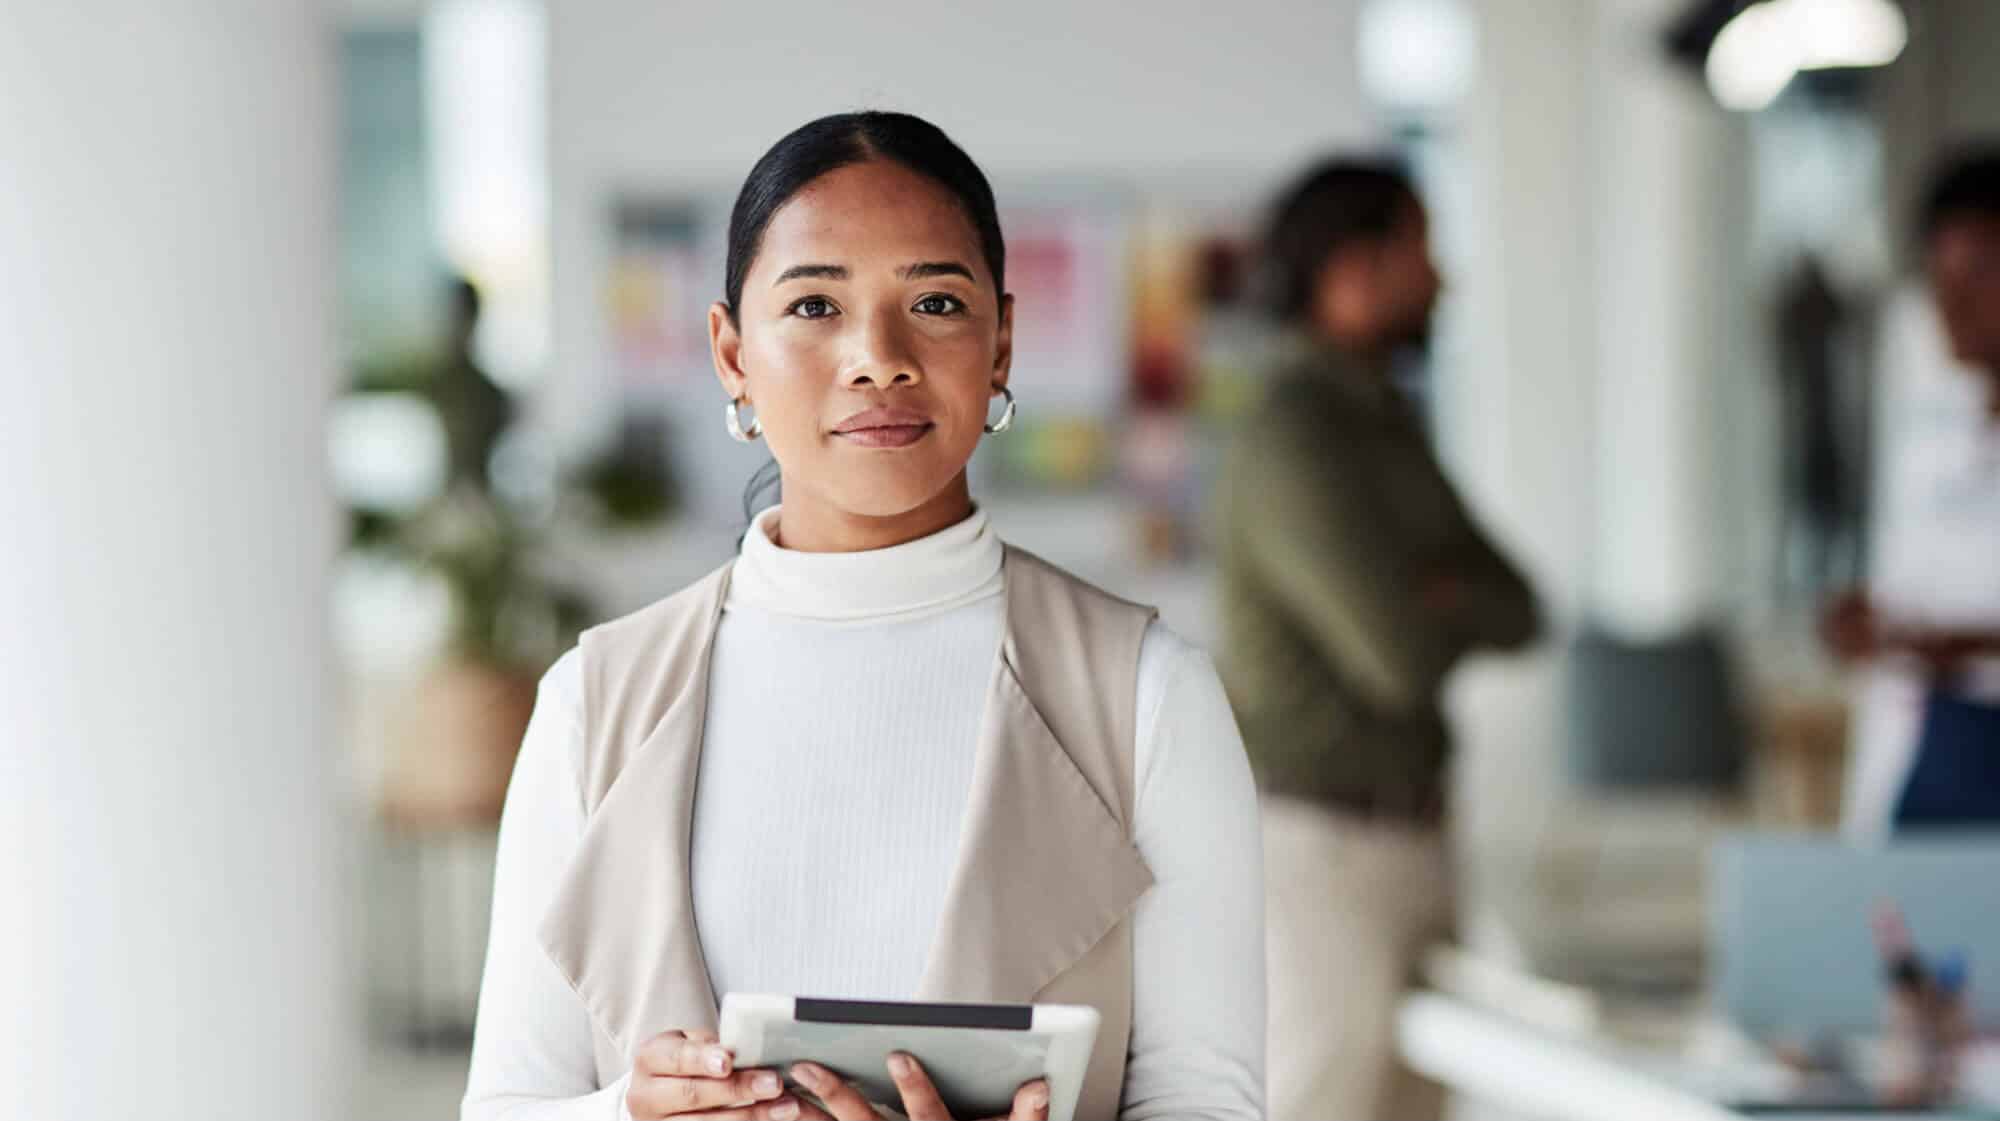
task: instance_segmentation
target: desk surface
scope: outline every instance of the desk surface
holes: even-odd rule
[[[1537,1027],[1482,1008],[1462,999],[1433,992],[1417,992],[1406,998],[1399,1013],[1399,1047],[1408,1065],[1469,1098],[1547,1121],[1736,1121],[1749,1116],[1718,1103],[1730,1096],[1726,1082],[1742,1088],[1740,1079],[1698,1071],[1674,1055],[1621,1046],[1605,1037],[1565,1034]],[[1785,1113],[1786,1121],[1828,1121],[1893,1117],[1900,1121],[1961,1121],[1979,1114],[1950,1113]]]

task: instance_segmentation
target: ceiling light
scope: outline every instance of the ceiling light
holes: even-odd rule
[[[1743,9],[1720,30],[1708,52],[1705,68],[1708,83],[1717,100],[1731,110],[1756,111],[1772,103],[1798,71],[1881,66],[1896,60],[1908,42],[1907,20],[1894,0],[1762,0]]]
[[[1707,82],[1714,96],[1725,108],[1737,111],[1758,111],[1772,102],[1790,81],[1797,70],[1797,55],[1788,28],[1790,4],[1783,0],[1765,0],[1743,10],[1722,29],[1711,46],[1705,64]]]
[[[1894,61],[1904,49],[1908,38],[1907,22],[1901,9],[1890,0],[1789,0],[1790,17],[1799,45],[1799,67],[1804,70],[1850,67],[1878,67]]]
[[[1373,101],[1390,109],[1419,112],[1444,108],[1459,100],[1470,88],[1477,68],[1478,36],[1476,23],[1464,0],[1371,0],[1359,13],[1356,39],[1358,74],[1363,90]]]

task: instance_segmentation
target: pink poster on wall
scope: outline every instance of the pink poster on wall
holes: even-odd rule
[[[1129,343],[1126,313],[1125,225],[1122,208],[1100,201],[1080,203],[1034,203],[1009,210],[1002,218],[1008,248],[1007,287],[1015,296],[1013,383],[1026,408],[1031,401],[1040,415],[1111,417],[1125,398]]]

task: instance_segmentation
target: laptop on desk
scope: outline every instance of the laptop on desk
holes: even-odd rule
[[[1884,970],[1871,933],[1871,916],[1885,899],[1901,907],[1920,954],[1960,951],[1969,965],[1969,997],[1975,1025],[2000,1027],[2000,831],[1923,835],[1878,846],[1857,846],[1834,838],[1794,834],[1738,834],[1719,843],[1711,859],[1710,945],[1717,1002],[1733,1022],[1751,1033],[1874,1033],[1882,1028],[1885,996]]]

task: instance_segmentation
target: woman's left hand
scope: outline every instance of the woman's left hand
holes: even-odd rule
[[[858,1090],[824,1067],[813,1063],[798,1063],[791,1068],[792,1078],[813,1092],[831,1113],[805,1105],[802,1117],[829,1121],[877,1121],[879,1115]],[[900,1052],[889,1059],[889,1072],[902,1098],[903,1113],[912,1121],[954,1121],[934,1086],[916,1058]],[[1018,1087],[1009,1116],[989,1121],[1047,1121],[1050,1096],[1045,1079],[1036,1079]]]

